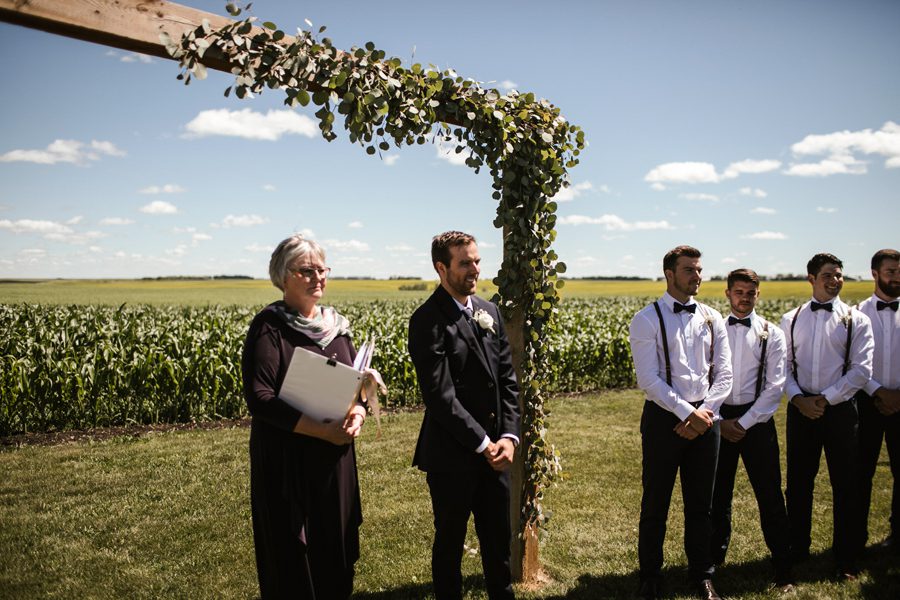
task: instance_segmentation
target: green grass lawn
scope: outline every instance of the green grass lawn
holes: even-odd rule
[[[254,598],[257,592],[249,508],[248,429],[153,434],[45,447],[36,446],[0,451],[0,598]],[[548,491],[545,505],[554,513],[541,546],[542,563],[552,581],[539,591],[520,591],[521,598],[586,599],[630,597],[636,588],[640,455],[638,425],[642,401],[639,391],[624,391],[551,401],[550,439],[562,453],[565,472],[557,485]],[[407,412],[385,416],[381,439],[376,439],[372,420],[358,444],[363,504],[362,557],[357,566],[356,599],[429,599],[431,515],[424,475],[409,466],[421,415]],[[900,586],[900,561],[870,549],[866,570],[857,583],[829,583],[831,506],[827,475],[821,473],[817,485],[813,539],[814,559],[796,570],[801,586],[792,598],[895,598]],[[729,561],[717,576],[717,589],[731,598],[768,598],[765,588],[770,574],[753,495],[741,470],[735,500],[735,532]],[[682,547],[680,494],[676,485],[665,548],[669,589],[675,598],[690,597]],[[886,536],[890,489],[886,452],[877,471],[870,528],[873,542]],[[468,599],[483,598],[479,557],[469,554],[462,561]],[[783,438],[783,411],[779,411],[779,431]],[[478,547],[473,534],[468,545]]]

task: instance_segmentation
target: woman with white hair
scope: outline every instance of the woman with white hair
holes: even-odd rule
[[[252,417],[250,443],[252,521],[261,598],[344,599],[352,594],[354,565],[359,556],[358,529],[362,520],[354,443],[367,414],[364,404],[353,405],[343,422],[319,423],[277,397],[295,347],[301,347],[351,365],[355,356],[348,321],[333,308],[319,306],[330,270],[325,264],[325,252],[317,243],[294,234],[281,242],[270,257],[269,272],[273,284],[284,292],[283,299],[267,306],[252,320],[243,350],[242,369],[244,395]]]

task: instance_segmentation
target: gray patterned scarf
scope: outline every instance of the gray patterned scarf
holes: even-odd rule
[[[324,349],[338,336],[344,334],[350,335],[351,332],[348,319],[341,315],[332,307],[322,307],[316,306],[316,314],[311,318],[304,317],[283,302],[278,302],[273,305],[275,311],[285,322],[290,327],[302,333],[314,341],[319,347]]]

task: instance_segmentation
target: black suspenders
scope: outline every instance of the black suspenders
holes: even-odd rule
[[[669,386],[672,386],[670,357],[668,347],[668,337],[666,331],[663,316],[657,300],[653,304],[659,321],[665,360],[666,374],[666,381]],[[714,341],[715,339],[711,321],[707,320],[707,324],[710,330],[711,337],[710,342],[710,354],[709,361],[708,384],[710,388],[712,385],[714,374],[714,365],[713,361],[714,357]],[[701,309],[702,314],[707,317],[706,313]]]
[[[666,382],[671,387],[672,385],[670,357],[668,347],[668,339],[665,328],[664,321],[660,308],[656,300],[653,304],[658,316],[661,331],[662,343],[664,352],[666,372]]]
[[[769,325],[768,321],[763,320],[763,327],[766,334],[763,338],[762,343],[761,356],[756,381],[754,401],[759,398],[761,392],[765,370]]]
[[[842,369],[842,376],[846,375],[849,369],[850,363],[850,350],[853,325],[852,312],[854,307],[850,306],[848,312],[849,318],[847,326],[847,334],[845,346],[845,354]],[[794,331],[796,322],[803,305],[797,309],[791,323],[791,350],[792,370],[795,381],[799,387],[799,381],[797,378],[796,347],[794,335]]]

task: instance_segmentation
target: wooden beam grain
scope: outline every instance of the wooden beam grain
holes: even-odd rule
[[[201,25],[206,18],[215,29],[232,21],[225,17],[163,0],[0,0],[0,21],[6,22],[81,40],[167,59],[171,58],[159,38],[160,33],[167,32],[173,40],[178,40],[185,33]],[[209,56],[204,61],[207,67],[227,72],[231,69],[228,63],[214,56]]]

